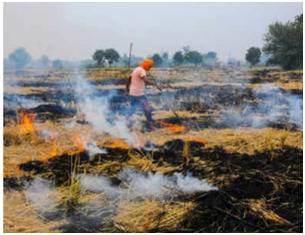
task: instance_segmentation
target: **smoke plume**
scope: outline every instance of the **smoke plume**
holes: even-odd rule
[[[119,178],[121,181],[121,185],[113,185],[109,178],[103,176],[81,175],[80,178],[81,185],[84,190],[92,191],[98,193],[103,193],[110,198],[117,197],[130,200],[138,198],[145,198],[152,197],[161,199],[181,193],[190,193],[204,191],[217,190],[217,188],[209,184],[204,180],[200,180],[190,175],[183,176],[181,173],[175,173],[174,175],[168,176],[158,172],[154,173],[150,172],[144,173],[129,169],[124,169],[119,174]]]
[[[124,139],[128,144],[132,145],[136,144],[135,136],[130,132],[126,124],[125,118],[121,116],[115,114],[110,110],[109,105],[109,100],[111,97],[111,95],[107,96],[97,96],[98,93],[93,85],[88,82],[85,78],[79,75],[76,79],[76,84],[75,89],[77,102],[81,112],[85,115],[85,119],[93,126],[96,131],[101,133],[103,132],[109,134],[114,137]]]
[[[265,84],[259,90],[254,93],[256,101],[251,104],[247,104],[240,107],[229,107],[222,112],[219,122],[223,123],[229,126],[235,127],[244,125],[249,126],[256,128],[266,127],[268,124],[273,123],[287,122],[296,125],[297,128],[302,129],[303,123],[302,98],[296,95],[291,94],[283,91],[279,88],[270,84]]]

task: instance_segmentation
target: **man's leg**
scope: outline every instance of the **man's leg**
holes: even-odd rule
[[[152,109],[149,105],[147,98],[144,96],[143,95],[142,102],[142,108],[145,116],[150,127],[153,127],[152,110]]]

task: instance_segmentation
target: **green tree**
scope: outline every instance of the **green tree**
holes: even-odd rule
[[[15,50],[10,54],[9,54],[8,58],[10,63],[12,63],[14,67],[18,70],[22,69],[28,64],[31,62],[31,57],[29,53],[24,49],[26,48],[19,48]]]
[[[303,14],[296,16],[293,22],[288,21],[287,23],[283,23],[277,22],[273,24],[269,25],[268,33],[266,34],[264,39],[265,43],[263,49],[266,54],[270,56],[269,60],[266,63],[271,64],[279,65],[285,69],[290,69],[301,68],[303,65]]]
[[[155,54],[150,58],[154,61],[155,66],[158,67],[162,65],[163,61],[162,57],[157,53]]]
[[[208,52],[206,56],[207,56],[208,59],[217,60],[217,53],[212,51]]]
[[[104,52],[104,56],[110,66],[114,63],[112,62],[118,62],[120,57],[119,53],[114,49],[110,48],[111,49],[106,49]]]
[[[98,66],[103,66],[105,61],[105,54],[104,50],[96,50],[92,57],[94,61],[96,61]]]
[[[216,65],[217,61],[217,53],[212,51],[211,51],[207,53],[202,55],[203,57],[202,61],[203,65],[210,67],[212,67]]]
[[[57,59],[52,62],[52,67],[55,68],[60,69],[58,68],[63,68],[63,62],[61,60]]]
[[[170,63],[169,54],[168,52],[163,52],[161,57],[162,57],[163,62],[162,65],[166,67],[168,67]]]
[[[48,66],[50,62],[49,58],[47,57],[49,56],[44,55],[42,56],[41,57],[39,60],[42,66],[44,67],[48,67]]]
[[[246,54],[245,57],[245,58],[251,65],[252,66],[256,64],[260,61],[261,51],[259,48],[256,47],[252,47],[248,49]]]
[[[178,51],[174,53],[173,58],[172,58],[175,65],[181,65],[184,61],[184,56],[182,52],[183,51]]]
[[[188,62],[188,63],[197,65],[201,63],[203,59],[203,57],[200,52],[193,50],[191,50],[186,53],[184,57],[186,62]]]
[[[164,52],[163,51],[162,56],[163,61],[168,61],[169,60],[169,56],[168,52]]]

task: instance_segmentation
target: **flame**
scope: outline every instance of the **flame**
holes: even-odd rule
[[[57,141],[54,139],[53,138],[52,144],[52,148],[50,152],[50,154],[53,158],[53,156],[57,156],[59,151],[58,144],[57,146]]]
[[[103,145],[104,147],[113,148],[125,149],[129,149],[129,145],[121,139],[113,139],[113,140],[105,142]]]
[[[84,151],[86,143],[85,139],[83,138],[82,137],[80,134],[75,134],[73,137],[73,142],[75,147],[77,151],[82,152],[80,151]]]
[[[34,120],[36,115],[33,113],[28,113],[24,111],[21,111],[20,114],[20,119],[19,123],[20,133],[22,134],[26,134],[31,133],[35,131],[35,129],[33,125],[33,120]]]
[[[173,124],[171,123],[167,123],[163,121],[159,120],[158,123],[163,127],[174,133],[180,133],[186,130],[186,127],[182,125]]]

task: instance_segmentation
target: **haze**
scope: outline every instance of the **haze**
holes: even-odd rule
[[[144,56],[151,55],[156,52],[167,52],[171,54],[187,45],[194,49],[205,53],[209,51],[217,51],[219,59],[224,61],[230,57],[243,60],[247,49],[252,46],[263,47],[263,35],[267,32],[268,25],[276,21],[286,22],[302,12],[302,3],[4,3],[4,53],[5,57],[15,49],[22,46],[26,48],[33,58],[38,58],[45,53],[52,59],[57,58],[71,60],[80,60],[90,58],[96,49],[115,48],[121,55],[128,53],[129,43],[134,42],[133,55]]]

